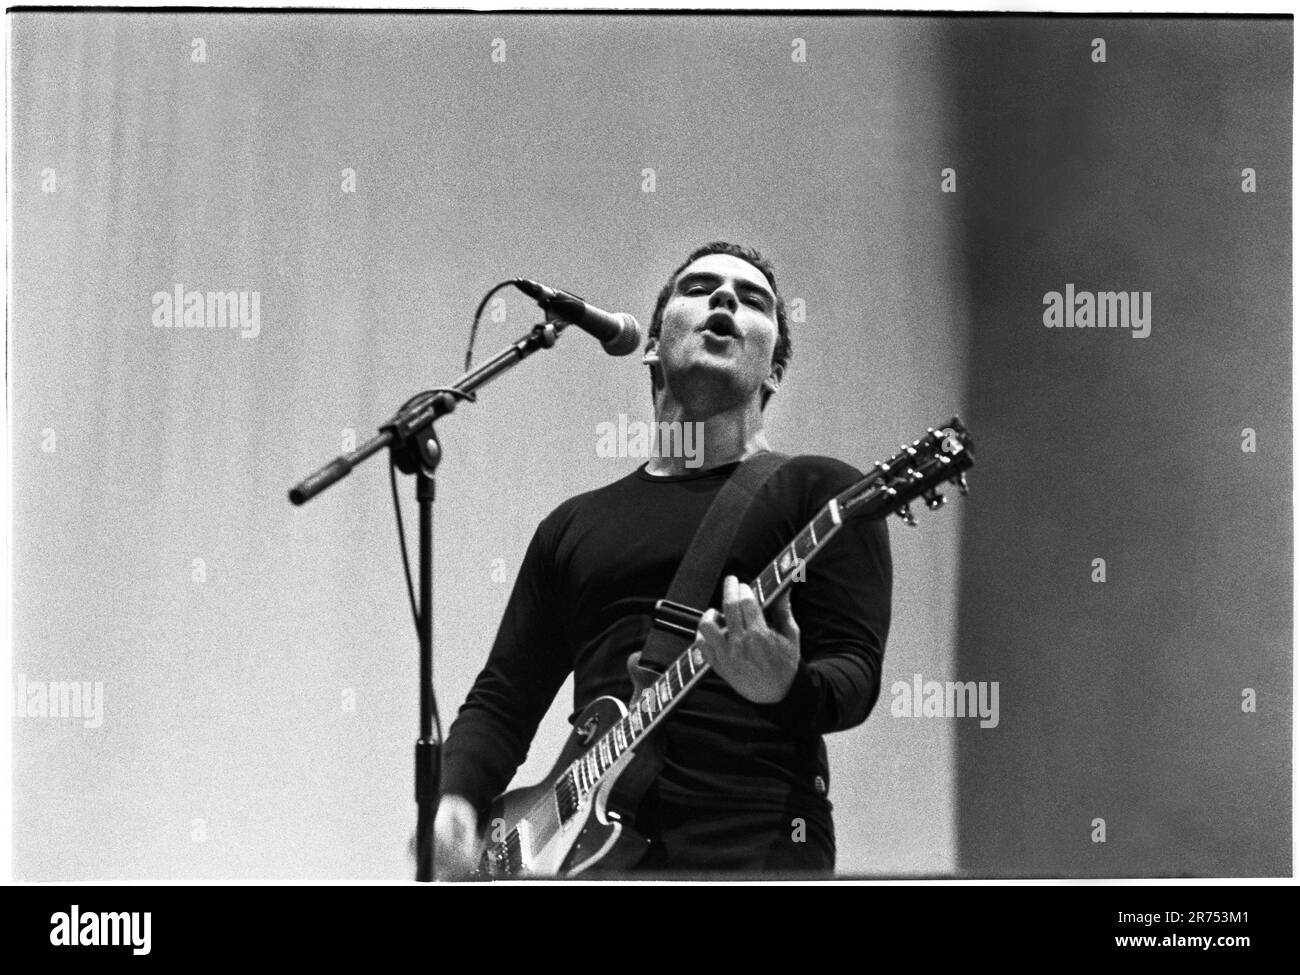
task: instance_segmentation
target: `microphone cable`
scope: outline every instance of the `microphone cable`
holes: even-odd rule
[[[472,367],[472,355],[478,329],[482,314],[487,304],[495,294],[508,287],[517,286],[518,279],[510,279],[501,282],[494,286],[484,295],[475,312],[471,325],[468,345],[465,358],[464,371],[469,372]]]

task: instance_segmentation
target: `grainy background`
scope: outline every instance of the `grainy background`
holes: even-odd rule
[[[13,288],[10,304],[15,681],[103,681],[104,724],[19,715],[14,721],[14,874],[19,878],[408,877],[416,658],[383,462],[375,460],[302,510],[285,500],[287,487],[383,420],[410,393],[458,376],[472,307],[496,280],[523,275],[572,289],[646,323],[663,277],[694,244],[721,237],[757,245],[776,261],[783,292],[806,305],[787,382],[767,413],[774,446],[869,464],[958,411],[978,439],[973,499],[894,528],[895,615],[878,709],[862,728],[830,738],[842,873],[1269,874],[1290,872],[1290,21],[868,17],[439,16],[21,13],[11,15]],[[612,360],[575,332],[446,420],[436,520],[438,690],[449,722],[483,660],[534,524],[565,497],[618,478],[639,461],[596,457],[597,423],[649,417],[648,377],[635,358]],[[1153,291],[1152,336],[1043,329],[1042,295],[1066,285]],[[261,334],[152,327],[152,294],[185,288],[261,293]],[[931,679],[1001,682],[999,727],[959,719],[891,717],[892,682]],[[537,314],[512,297],[507,320],[480,331],[480,359],[523,332]],[[566,688],[519,779],[537,778],[560,746]],[[1240,192],[1245,166],[1258,170],[1258,193]],[[942,168],[956,169],[957,193],[939,192]],[[1258,690],[1258,712],[1241,712],[1242,688]],[[1107,63],[1090,60],[1096,36],[1108,39]],[[1257,430],[1258,451],[1242,453],[1242,428]],[[1090,581],[1095,557],[1107,559],[1107,582]]]

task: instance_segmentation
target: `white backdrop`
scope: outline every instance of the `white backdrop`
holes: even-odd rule
[[[405,877],[414,815],[410,755],[416,730],[416,656],[383,460],[373,461],[302,510],[286,502],[287,487],[383,421],[406,396],[459,375],[470,315],[481,295],[499,279],[528,275],[648,320],[664,277],[693,246],[719,237],[757,246],[776,262],[782,291],[805,306],[786,383],[767,415],[777,449],[834,455],[863,468],[962,408],[960,270],[952,260],[953,200],[937,191],[947,143],[931,21],[904,19],[21,13],[12,15],[14,284],[10,327],[14,502],[14,682],[102,682],[103,721],[17,715],[14,728],[14,872],[19,879]],[[440,426],[446,451],[436,513],[437,688],[448,725],[484,658],[535,523],[568,495],[617,479],[639,461],[596,457],[597,423],[649,416],[648,378],[635,357],[613,361],[578,332],[490,387]],[[960,505],[926,516],[918,532],[894,523],[895,615],[878,709],[862,728],[830,738],[842,872],[943,872],[955,868],[952,723],[889,719],[889,683],[916,673],[951,680]],[[188,289],[259,293],[260,332],[153,327],[153,294]],[[537,315],[518,297],[479,333],[480,360],[520,334]],[[520,777],[533,779],[552,762],[571,702],[558,701]],[[412,546],[415,504],[402,484]]]

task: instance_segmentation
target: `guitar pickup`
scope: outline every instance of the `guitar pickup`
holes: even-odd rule
[[[693,639],[704,612],[686,605],[663,599],[656,602],[653,618],[653,626]]]

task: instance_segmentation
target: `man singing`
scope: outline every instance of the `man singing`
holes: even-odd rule
[[[625,662],[646,643],[655,602],[664,596],[710,502],[742,460],[769,449],[762,412],[782,383],[791,352],[788,320],[772,265],[753,249],[719,242],[696,249],[670,277],[655,306],[644,358],[650,368],[656,421],[702,424],[703,460],[660,455],[606,487],[571,498],[544,519],[532,537],[488,660],[447,736],[435,833],[439,876],[459,877],[476,865],[480,819],[525,758],[536,728],[568,675],[574,673],[574,705],[579,709],[603,694],[629,700],[633,690]],[[891,610],[892,564],[884,521],[851,519],[766,615],[747,584],[837,493],[862,477],[853,467],[829,457],[795,456],[767,480],[742,520],[723,573],[698,632],[710,670],[660,727],[664,765],[637,812],[636,829],[651,841],[640,868],[665,873],[734,871],[830,874],[836,858],[824,733],[852,728],[865,720],[876,701]]]

